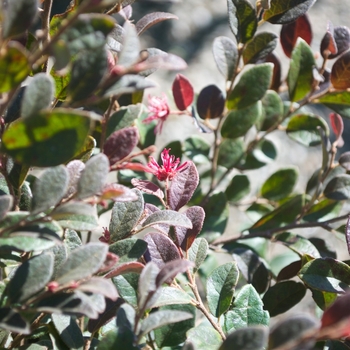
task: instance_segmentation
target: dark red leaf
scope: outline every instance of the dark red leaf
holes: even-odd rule
[[[305,40],[309,45],[312,40],[312,31],[310,22],[307,15],[303,15],[293,22],[288,24],[284,24],[281,29],[280,40],[282,47],[286,56],[290,58],[294,47],[298,38],[299,37]]]
[[[144,257],[147,262],[151,261],[155,263],[160,269],[164,267],[165,263],[174,260],[180,259],[180,254],[178,249],[168,236],[164,235],[164,234],[152,232],[145,235],[144,238],[148,245],[147,251],[145,252]]]
[[[330,113],[330,115],[329,116],[332,129],[336,137],[336,141],[338,146],[341,148],[344,142],[342,138],[342,134],[344,130],[344,126],[342,118],[339,114],[335,113]]]
[[[283,281],[284,280],[288,280],[296,276],[300,270],[302,266],[301,260],[297,260],[286,266],[280,271],[277,277],[277,282]]]
[[[180,111],[186,110],[192,103],[193,102],[194,94],[193,86],[192,85],[186,77],[180,74],[177,74],[175,78],[172,86],[172,90],[175,103],[177,107]]]
[[[339,57],[333,65],[331,73],[331,82],[334,88],[340,90],[345,90],[350,87],[350,50]]]
[[[336,47],[336,51],[331,53],[328,57],[330,60],[339,56],[350,48],[350,31],[348,27],[342,26],[338,26],[340,27],[335,27],[333,32],[329,32],[333,38],[329,39],[330,40],[334,39],[333,40],[335,43]],[[321,53],[325,52],[324,51],[323,47],[321,42]],[[323,45],[326,46],[327,44],[327,37],[326,40],[325,44],[324,42]],[[332,44],[328,44],[328,46],[330,45],[334,45]]]
[[[170,13],[162,12],[154,12],[146,15],[139,20],[135,25],[136,29],[138,35],[142,34],[145,31],[152,26],[160,22],[170,19],[178,19],[178,17]]]
[[[119,275],[128,273],[132,272],[136,272],[137,273],[141,272],[144,266],[142,263],[136,262],[132,261],[134,262],[127,262],[122,264],[113,270],[109,272],[106,276],[103,276],[106,278],[110,278],[115,277]]]
[[[109,159],[111,165],[115,164],[115,163],[129,155],[137,144],[139,139],[139,135],[137,127],[128,127],[114,132],[109,136],[104,145],[104,149],[103,150]]]
[[[197,100],[197,111],[199,115],[202,119],[213,119],[219,117],[223,112],[225,104],[225,98],[223,92],[215,85],[209,85],[201,90]]]
[[[191,221],[193,226],[192,229],[181,228],[179,227],[175,227],[175,232],[177,243],[177,245],[181,247],[186,252],[191,246],[193,242],[202,229],[205,216],[205,212],[203,208],[198,206],[194,206],[187,209],[183,214],[187,216]]]
[[[334,36],[334,29],[333,25],[329,20],[327,27],[327,31],[324,36],[321,42],[320,49],[321,54],[323,58],[329,58],[330,55],[336,55],[338,51]]]
[[[157,276],[156,281],[156,286],[159,287],[164,283],[169,283],[166,281],[172,281],[178,273],[180,273],[184,272],[195,264],[187,260],[179,259],[180,260],[176,260],[166,263],[160,271]]]
[[[188,203],[197,187],[199,182],[199,176],[195,165],[191,161],[186,169],[181,172],[176,173],[171,183],[168,193],[168,202],[171,209],[177,211],[181,208]]]
[[[281,84],[281,65],[280,61],[276,56],[274,53],[270,53],[267,57],[265,61],[266,62],[270,62],[274,64],[273,73],[270,89],[275,90],[277,93]]]
[[[153,195],[157,197],[162,199],[164,198],[164,194],[162,190],[155,184],[149,181],[135,178],[131,180],[132,185],[141,191],[151,195]]]

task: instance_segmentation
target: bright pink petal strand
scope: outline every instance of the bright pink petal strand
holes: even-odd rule
[[[148,96],[148,108],[149,114],[147,118],[143,120],[143,123],[149,123],[155,120],[159,121],[158,122],[157,126],[155,128],[155,133],[161,133],[163,125],[163,124],[169,115],[170,113],[170,109],[167,98],[165,94],[164,93],[161,97],[155,96]]]

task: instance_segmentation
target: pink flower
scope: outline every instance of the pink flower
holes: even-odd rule
[[[164,181],[168,179],[171,181],[178,171],[179,173],[188,167],[188,161],[179,166],[181,160],[173,155],[169,155],[170,149],[164,149],[161,154],[161,157],[163,165],[161,167],[153,157],[149,157],[150,160],[148,164],[149,169],[148,171],[155,175],[160,181]]]
[[[149,115],[145,120],[144,118],[143,123],[149,123],[153,121],[154,120],[158,120],[158,123],[154,130],[155,133],[161,133],[163,125],[163,124],[169,115],[170,113],[170,109],[169,107],[167,98],[165,94],[163,94],[162,97],[152,96],[148,95],[148,105]]]

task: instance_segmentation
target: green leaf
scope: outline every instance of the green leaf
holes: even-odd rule
[[[262,105],[260,101],[259,101],[247,107],[232,111],[228,114],[221,129],[221,133],[223,137],[233,139],[240,137],[245,135],[248,131],[260,118],[262,114]]]
[[[311,222],[320,221],[320,222],[332,219],[338,216],[343,205],[341,202],[325,198],[312,206],[311,207],[303,218],[303,220],[307,222]]]
[[[84,170],[81,173],[77,188],[77,197],[80,199],[84,199],[92,196],[101,192],[106,182],[109,171],[109,161],[106,155],[101,153],[91,158],[86,162]]]
[[[13,197],[10,195],[0,195],[0,220],[2,220],[6,215],[8,211],[12,208],[13,202]]]
[[[20,0],[16,1],[11,1],[2,6],[3,13],[2,14],[3,21],[2,28],[2,35],[3,39],[7,39],[10,37],[17,36],[22,34],[32,25],[36,18],[38,13],[38,4],[37,0]]]
[[[43,253],[33,257],[20,265],[7,286],[6,293],[9,301],[12,303],[22,302],[34,295],[42,290],[50,280],[53,272],[53,265],[54,259],[52,254],[47,254]]]
[[[339,175],[331,179],[324,190],[324,194],[327,198],[339,201],[340,200],[346,200],[350,198],[350,175],[345,174],[343,175]]]
[[[151,313],[147,318],[142,321],[141,326],[140,332],[138,335],[139,339],[153,330],[168,324],[171,323],[175,323],[193,318],[193,315],[187,312],[182,311],[174,310],[168,307],[168,308]],[[192,321],[192,326],[194,323]]]
[[[282,120],[283,116],[283,103],[280,97],[276,92],[272,90],[268,90],[262,100],[263,110],[263,119],[261,128],[262,132],[267,130]]]
[[[58,204],[65,194],[68,188],[69,176],[68,171],[65,166],[61,165],[56,167],[50,168],[44,171],[41,175],[35,182],[33,188],[33,195],[31,213],[35,214],[46,211],[57,204]]]
[[[263,298],[264,309],[268,311],[271,317],[278,315],[287,311],[297,304],[302,300],[306,293],[306,289],[303,283],[292,281],[283,281],[278,283],[277,283],[268,289]]]
[[[263,61],[276,47],[278,42],[278,36],[273,33],[265,32],[261,32],[254,36],[246,45],[243,52],[243,61],[245,65],[251,63],[255,63],[259,61]]]
[[[96,213],[86,215],[82,214],[73,214],[65,213],[64,216],[60,214],[60,208],[54,211],[55,217],[57,217],[57,221],[63,228],[68,229],[79,231],[90,231],[95,229],[99,226],[98,219]],[[65,209],[62,205],[62,210]],[[84,209],[87,207],[85,206],[82,208]],[[78,204],[84,204],[83,202]],[[66,204],[71,204],[70,202]]]
[[[121,298],[122,298],[128,303],[134,307],[136,308],[138,303],[138,298],[137,294],[139,277],[140,276],[138,273],[130,272],[132,273],[128,273],[111,278],[113,282],[116,287]]]
[[[222,339],[219,333],[211,326],[206,325],[202,323],[202,324],[191,329],[187,333],[187,341],[193,343],[194,349],[199,350],[217,349],[220,345],[222,343]]]
[[[52,77],[44,73],[39,73],[34,76],[25,90],[21,106],[21,117],[26,118],[36,115],[40,110],[45,109],[50,107],[54,96],[54,82]]]
[[[224,330],[226,334],[234,330],[247,327],[253,325],[261,325],[268,326],[269,324],[270,317],[268,312],[264,310],[262,301],[259,295],[255,289],[252,285],[248,284],[241,288],[241,289],[235,298],[233,305],[230,309],[224,316]]]
[[[273,24],[287,24],[295,20],[306,13],[316,0],[286,0],[282,2],[278,0],[272,0],[268,9],[264,11],[263,15],[263,19]]]
[[[107,70],[107,50],[101,47],[100,49],[79,54],[74,61],[72,67],[70,80],[67,86],[68,101],[80,101],[86,99],[94,92],[105,75]]]
[[[173,226],[188,228],[192,228],[192,223],[189,218],[185,215],[175,211],[171,210],[160,210],[162,211],[157,211],[148,216],[144,222],[142,223],[142,227],[145,228],[153,226],[153,225],[162,224]]]
[[[73,229],[69,229],[65,231],[65,237],[64,242],[69,252],[70,252],[76,249],[77,248],[82,246],[82,242],[79,236],[76,231],[72,230]]]
[[[218,161],[218,165],[224,166],[225,168],[230,169],[234,167],[239,161],[243,156],[245,150],[245,146],[243,141],[240,139],[230,140],[232,139],[223,139],[219,147]]]
[[[317,101],[332,109],[343,117],[350,118],[350,92],[348,91],[337,91],[335,92],[330,92],[319,98]]]
[[[120,263],[134,261],[138,259],[143,255],[147,248],[146,242],[140,239],[132,238],[128,238],[114,243],[109,246],[109,251],[119,256],[118,262]]]
[[[216,317],[219,317],[229,309],[233,296],[235,287],[238,281],[239,273],[238,268],[235,262],[231,262],[220,266],[213,271],[208,278],[207,283],[207,299],[210,312]]]
[[[111,236],[110,238],[111,242],[114,242],[122,239],[129,235],[131,231],[135,226],[138,222],[143,212],[144,208],[144,202],[142,194],[139,190],[133,188],[133,192],[138,196],[138,201],[124,202],[115,202],[113,206],[110,224],[109,225],[109,229]]]
[[[295,167],[291,167],[287,168],[281,169],[272,174],[264,183],[261,188],[261,196],[269,200],[277,201],[287,197],[287,196],[291,194],[296,184],[298,177],[298,169]]]
[[[228,205],[225,194],[223,192],[219,192],[210,196],[208,201],[203,208],[206,214],[205,219],[201,233],[202,237],[207,238],[208,242],[211,242],[217,238],[224,233],[228,221],[229,211]]]
[[[313,289],[312,290],[312,297],[318,307],[324,310],[328,308],[334,303],[338,296],[338,294],[336,293],[325,292]]]
[[[269,87],[271,83],[273,65],[270,63],[264,63],[255,65],[248,69],[243,72],[238,82],[234,87],[227,100],[227,107],[229,110],[236,109],[242,109],[251,105],[260,100],[265,94]],[[249,90],[249,94],[245,93]]]
[[[207,256],[209,247],[208,242],[203,238],[196,238],[188,251],[188,259],[194,263],[195,264],[194,271],[195,272],[199,269],[201,265],[204,261]]]
[[[226,189],[225,194],[227,199],[230,203],[234,203],[239,201],[247,195],[249,194],[250,190],[250,183],[249,179],[246,175],[242,175],[238,174],[233,177],[230,183]]]
[[[180,289],[173,287],[162,287],[160,291],[159,296],[156,301],[152,304],[152,308],[156,308],[168,305],[187,304],[191,303],[192,299],[190,295]]]
[[[30,323],[23,318],[22,317],[19,313],[15,312],[12,308],[6,307],[2,308],[0,308],[0,327],[4,329],[8,330],[12,332],[26,334],[31,334]]]
[[[73,250],[70,254],[67,259],[62,265],[59,270],[56,277],[56,281],[60,284],[68,283],[72,281],[76,281],[87,278],[91,276],[98,271],[105,261],[108,250],[108,245],[101,243],[89,243]]]
[[[91,123],[88,112],[76,110],[58,108],[51,112],[45,111],[24,120],[20,119],[11,124],[4,134],[2,140],[2,150],[9,154],[18,162],[32,166],[38,166],[43,167],[59,165],[68,161],[82,148],[89,131]],[[52,157],[53,153],[56,156]]]
[[[207,141],[200,137],[196,135],[193,135],[185,140],[183,144],[183,146],[184,154],[195,163],[198,164],[204,163],[208,162],[208,160],[210,149],[210,145]]]
[[[237,47],[233,40],[227,37],[220,36],[214,39],[213,46],[212,48],[214,57],[217,67],[221,74],[225,77],[227,81],[231,81],[235,73],[238,59],[238,52]]]
[[[346,264],[340,261],[330,258],[320,258],[311,261],[305,264],[299,272],[299,276],[305,284],[311,288],[322,291],[326,292],[337,293],[343,293],[347,290],[350,283],[350,267]]]
[[[274,236],[274,240],[282,243],[301,257],[302,257],[306,254],[314,258],[320,258],[320,254],[316,247],[307,239],[299,235],[294,234],[289,232],[283,232]]]
[[[0,93],[9,91],[17,86],[27,77],[30,72],[30,68],[28,62],[27,54],[19,43],[15,42],[11,42],[6,45],[6,50],[3,50],[0,54]]]
[[[147,123],[147,124],[142,121],[148,117],[148,112],[147,108],[143,105],[142,106],[142,111],[140,116],[136,121],[135,125],[137,126],[139,133],[140,137],[139,142],[141,149],[144,149],[152,145],[154,145],[156,136],[154,132],[154,129],[156,124],[155,122]]]
[[[76,321],[73,317],[66,315],[62,315],[52,314],[52,320],[55,327],[60,337],[69,349],[77,349],[82,350],[84,347],[84,339],[81,331]]]
[[[262,350],[266,349],[266,347],[268,340],[268,327],[256,326],[250,326],[250,327],[239,329],[229,334],[222,344],[218,350],[229,350],[233,349],[248,350]]]
[[[4,251],[11,250],[16,250],[24,252],[38,251],[45,250],[52,247],[56,245],[56,242],[47,239],[35,237],[25,237],[20,235],[14,237],[4,238],[0,238],[0,253],[3,249]]]
[[[155,330],[154,334],[156,343],[159,348],[163,348],[167,346],[172,347],[182,343],[186,340],[186,332],[190,329],[195,326],[195,314],[196,308],[192,305],[168,305],[170,306],[161,307],[160,311],[164,313],[169,320],[168,324],[159,328]],[[193,316],[185,320],[173,324],[171,316],[174,312]]]
[[[307,43],[302,39],[298,37],[296,45],[292,52],[290,67],[288,74],[287,80],[288,84],[289,94],[291,101],[298,101],[302,99],[307,96],[307,94],[311,92],[313,81],[314,83],[313,70],[314,66],[316,65],[314,55],[311,49]]]
[[[257,17],[254,8],[250,2],[246,0],[228,0],[227,3],[228,10],[229,24],[231,30],[235,36],[238,42],[245,43],[252,38],[257,28]]]

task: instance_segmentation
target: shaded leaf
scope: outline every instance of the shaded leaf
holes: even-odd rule
[[[245,47],[242,55],[244,64],[254,63],[265,60],[266,57],[276,48],[278,41],[278,36],[272,33],[266,32],[261,32],[256,35],[247,43]]]
[[[184,154],[196,164],[204,163],[208,161],[208,158],[210,150],[210,146],[208,142],[200,137],[196,135],[193,135],[185,140],[183,144]]]
[[[111,280],[105,278],[94,276],[89,279],[89,280],[84,282],[79,285],[77,289],[84,292],[89,293],[94,293],[103,295],[105,297],[114,301],[117,300],[118,296],[116,289]]]
[[[173,287],[162,287],[159,296],[152,306],[154,308],[156,308],[168,305],[187,304],[191,303],[192,298],[189,294],[185,292],[180,289]]]
[[[12,308],[6,307],[2,307],[4,308],[0,308],[0,327],[4,329],[8,330],[12,332],[26,334],[31,334],[30,323],[23,318],[22,317],[19,313],[15,312]]]
[[[56,210],[54,215],[57,215],[57,220],[60,226],[64,228],[79,231],[90,231],[96,229],[99,225],[96,211],[87,215],[85,214],[71,214],[66,212],[61,217],[60,210]],[[81,204],[77,207],[69,205],[63,206],[62,211],[68,209],[69,211],[72,209],[81,209],[85,211],[88,207],[92,207],[89,205],[84,205],[84,203],[78,203]],[[67,203],[70,204],[72,203]]]
[[[144,16],[135,24],[136,30],[138,35],[140,35],[149,28],[158,23],[169,19],[178,19],[178,17],[170,13],[162,12],[153,12]]]
[[[324,194],[327,198],[337,200],[345,200],[350,198],[350,193],[349,189],[350,183],[350,176],[346,174],[342,175],[340,175],[336,176],[329,181],[324,190]]]
[[[5,251],[12,250],[24,252],[39,251],[47,249],[52,247],[56,245],[54,241],[42,238],[34,237],[27,237],[19,235],[18,236],[6,238],[0,238],[0,252]]]
[[[13,202],[13,197],[10,195],[1,195],[0,198],[0,220],[2,220],[6,215],[8,211],[12,208]]]
[[[22,120],[20,119],[12,124],[5,132],[2,139],[2,150],[9,154],[18,162],[32,166],[55,166],[66,162],[72,158],[83,146],[86,138],[90,129],[90,113],[83,111],[60,108],[56,108],[53,112],[43,111],[33,117]],[[62,140],[64,140],[64,148],[62,145]],[[51,157],[53,153],[56,157]]]
[[[332,59],[337,57],[349,49],[350,45],[350,31],[348,27],[343,26],[339,26],[332,28],[332,25],[328,24],[327,31],[321,42],[320,52],[323,56],[326,55],[328,59]]]
[[[338,201],[332,200],[325,198],[326,199],[322,200],[315,204],[309,209],[307,213],[303,218],[303,220],[309,222],[316,221],[320,221],[320,222],[328,220],[338,216],[342,207],[342,203]]]
[[[142,194],[138,189],[131,190],[138,196],[138,201],[122,202],[115,202],[113,206],[110,224],[109,225],[110,239],[111,243],[122,239],[128,236],[133,228],[134,228],[140,219],[144,208],[144,202]]]
[[[345,52],[344,54],[339,57],[333,65],[332,67],[331,76],[331,82],[334,88],[340,90],[344,90],[350,87],[349,81],[349,77],[350,77],[348,68],[350,63],[350,52]]]
[[[238,165],[239,161],[243,158],[245,147],[244,143],[242,139],[223,139],[219,147],[218,161],[218,165],[224,166],[225,168],[230,169]]]
[[[151,298],[156,294],[157,290],[160,286],[157,286],[156,279],[160,270],[154,261],[152,261],[147,263],[141,273],[139,280],[138,287],[137,292],[138,290],[138,300],[137,304],[140,309],[145,309],[151,307],[156,298]]]
[[[233,296],[235,287],[238,281],[239,275],[238,267],[235,262],[231,262],[222,265],[215,269],[209,276],[207,282],[207,297],[209,309],[212,314],[216,317],[219,317],[229,309]]]
[[[264,63],[262,64],[257,64],[246,70],[242,73],[238,82],[234,87],[227,99],[226,105],[229,110],[234,109],[241,109],[249,106],[253,104],[262,98],[265,94],[270,85],[271,82],[273,65],[270,63]],[[249,90],[249,94],[245,93]]]
[[[123,65],[121,66],[129,67],[136,63],[139,59],[140,45],[137,33],[137,30],[134,24],[129,21],[125,21],[124,28],[122,44],[122,49],[118,57],[118,65]]]
[[[302,39],[298,38],[294,49],[291,56],[291,61],[287,79],[288,85],[289,94],[291,101],[298,101],[306,97],[311,91],[314,80],[313,71],[313,67],[316,65],[314,56],[312,51],[308,44]]]
[[[242,175],[238,174],[233,177],[225,192],[226,197],[229,202],[234,203],[239,201],[247,195],[249,194],[250,190],[250,183],[249,179],[246,175]]]
[[[277,283],[268,289],[263,298],[264,309],[268,311],[271,317],[273,317],[277,315],[285,312],[291,308],[296,305],[302,300],[306,293],[306,289],[304,284],[298,282],[292,281],[284,281]]]
[[[137,302],[138,298],[137,296],[138,284],[140,273],[130,272],[125,274],[116,276],[112,278],[112,280],[117,289],[118,293],[119,294],[121,298],[134,307],[137,307]]]
[[[231,81],[235,73],[238,59],[238,52],[236,44],[230,38],[222,36],[214,38],[213,46],[212,48],[214,57],[217,67],[221,74],[225,77],[227,81]]]
[[[198,95],[196,104],[197,108],[198,115],[203,119],[214,119],[220,117],[224,110],[225,102],[225,98],[223,92],[215,85],[208,85],[200,91],[199,95]]]
[[[194,97],[194,92],[193,87],[189,80],[184,76],[180,74],[177,74],[173,82],[172,89],[175,104],[180,111],[184,111],[185,110],[192,104]]]
[[[132,238],[128,238],[114,243],[109,246],[109,251],[117,255],[119,258],[118,262],[120,263],[134,261],[138,259],[143,255],[147,248],[146,242],[140,239]]]
[[[200,267],[202,263],[203,263],[207,256],[209,247],[208,242],[203,238],[196,238],[188,251],[188,259],[194,263],[194,272],[196,272]]]
[[[166,263],[161,269],[158,274],[156,278],[156,284],[159,288],[162,284],[167,283],[167,282],[170,278],[171,280],[175,278],[177,274],[182,273],[186,271],[190,268],[193,267],[193,263],[187,260],[182,259],[180,260],[173,260]]]
[[[337,293],[324,292],[317,290],[312,289],[312,297],[315,302],[320,309],[324,310],[334,303],[335,300],[337,299],[338,295]]]
[[[140,273],[142,270],[144,266],[143,264],[139,262],[132,261],[130,262],[125,262],[119,265],[115,268],[114,268],[110,271],[104,276],[106,278],[110,278],[120,276],[118,275],[123,275],[131,273]]]

